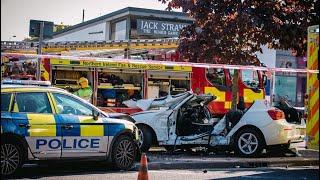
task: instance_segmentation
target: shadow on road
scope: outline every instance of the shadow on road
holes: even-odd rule
[[[28,164],[23,166],[16,174],[12,176],[7,178],[8,179],[21,179],[23,178],[36,179],[45,177],[60,176],[81,175],[100,174],[112,173],[120,172],[122,171],[115,171],[113,167],[105,162],[95,162],[79,161],[77,162],[42,162],[38,164]]]

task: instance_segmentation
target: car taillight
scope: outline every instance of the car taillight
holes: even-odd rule
[[[268,113],[270,117],[274,120],[285,119],[285,115],[283,111],[279,110],[269,110]]]

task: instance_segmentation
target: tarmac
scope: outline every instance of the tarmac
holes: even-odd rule
[[[238,157],[232,154],[203,155],[201,154],[196,155],[184,154],[166,154],[166,153],[159,155],[159,153],[154,153],[151,151],[159,151],[159,149],[152,149],[146,153],[148,160],[147,166],[149,170],[172,169],[201,169],[224,168],[246,168],[269,167],[282,167],[305,166],[319,166],[319,150],[307,149],[306,148],[304,143],[298,143],[290,146],[294,153],[280,156],[267,155],[259,158],[250,158]],[[139,163],[137,163],[135,168],[139,168]]]

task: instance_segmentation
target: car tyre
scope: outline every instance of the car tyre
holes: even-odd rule
[[[20,169],[23,163],[23,154],[22,147],[19,146],[19,144],[13,141],[9,141],[4,139],[1,139],[1,171],[2,177],[6,177],[11,175],[15,173],[16,171]]]
[[[116,139],[116,140],[113,146],[112,155],[112,161],[115,166],[116,169],[124,170],[128,170],[134,163],[136,159],[136,147],[132,138],[126,135],[123,135]]]
[[[147,152],[150,148],[152,144],[152,133],[150,129],[148,127],[139,125],[136,127],[138,127],[139,139],[139,147],[142,152]]]
[[[234,143],[234,150],[237,155],[245,157],[257,157],[261,155],[264,147],[264,143],[263,138],[256,130],[250,129],[243,129],[236,135]]]

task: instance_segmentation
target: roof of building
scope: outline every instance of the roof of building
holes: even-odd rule
[[[164,15],[171,15],[173,16],[172,19],[177,19],[174,17],[178,16],[188,18],[191,22],[192,20],[192,19],[187,13],[170,11],[164,11],[160,10],[148,9],[132,7],[127,7],[117,11],[101,16],[84,22],[74,25],[58,31],[54,33],[54,36],[70,31],[96,22],[112,17],[118,15],[122,13],[129,12],[129,15],[135,15],[134,12],[146,13],[155,14],[159,14],[159,18],[160,17]]]

